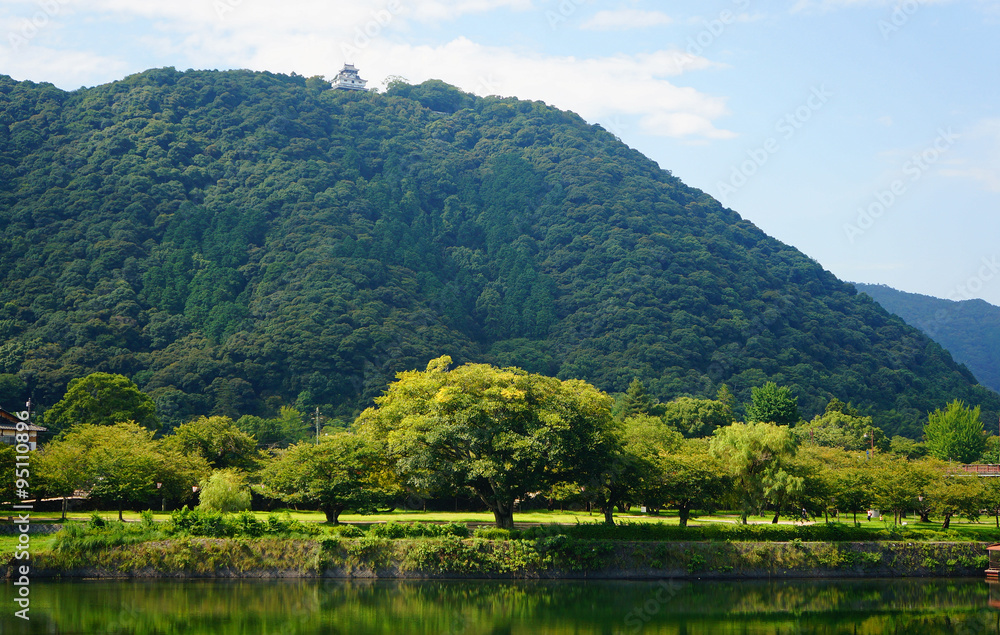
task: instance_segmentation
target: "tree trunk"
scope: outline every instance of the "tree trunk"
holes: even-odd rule
[[[945,514],[944,515],[944,520],[942,525],[942,529],[945,530],[949,529],[950,524],[950,520],[952,515],[953,514],[947,513]]]
[[[679,522],[680,527],[687,527],[690,514],[690,508],[683,506],[679,506],[678,508]]]
[[[746,525],[748,524],[748,511],[745,510],[741,512],[741,524]]]
[[[997,512],[995,515],[996,525],[999,530],[1000,528],[1000,510],[997,510]]]
[[[919,517],[921,522],[930,522],[929,519],[929,510],[924,509],[919,511]]]
[[[324,513],[326,518],[326,522],[335,525],[339,525],[339,515],[342,513],[343,509],[342,507],[325,507],[321,509]]]
[[[119,521],[123,521],[123,512],[122,505],[118,505],[118,519]]]
[[[779,520],[780,512],[780,510],[775,512],[774,516],[771,522],[771,524],[778,524]]]
[[[502,529],[514,529],[513,514],[512,506],[507,507],[500,505],[498,505],[491,510],[494,515],[496,526]]]
[[[65,521],[66,519],[68,503],[68,498],[64,496],[62,499],[62,520]]]
[[[605,524],[613,526],[615,525],[613,516],[614,506],[608,505],[602,510],[605,518]]]

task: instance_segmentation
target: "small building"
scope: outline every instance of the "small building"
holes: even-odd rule
[[[21,421],[15,414],[0,408],[0,442],[9,445],[17,445],[17,440],[16,435],[27,432],[28,436],[28,445],[31,450],[35,450],[37,446],[37,436],[39,432],[46,432],[46,428],[29,423],[26,431],[18,432],[17,427]]]
[[[335,77],[332,82],[333,89],[340,90],[350,90],[367,91],[366,87],[367,81],[360,78],[358,69],[354,65],[345,63],[344,67]]]
[[[987,547],[987,550],[989,558],[989,568],[985,571],[987,579],[988,580],[996,582],[1000,576],[1000,542]]]

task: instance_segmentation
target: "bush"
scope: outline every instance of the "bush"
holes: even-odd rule
[[[306,525],[289,517],[281,518],[271,513],[264,522],[259,519],[251,512],[245,511],[236,514],[224,514],[217,512],[203,510],[199,508],[192,510],[185,506],[180,510],[172,512],[168,528],[171,533],[183,535],[211,537],[259,537],[264,535],[289,537],[297,535],[316,536],[322,533],[321,529],[312,525]]]
[[[474,535],[475,538],[487,540],[508,540],[512,538],[512,534],[511,530],[494,527],[480,527],[475,530]]]
[[[368,530],[368,536],[392,539],[430,537],[452,536],[467,538],[470,533],[466,525],[458,523],[437,524],[416,522],[409,523],[386,522],[388,523],[372,525]]]
[[[899,531],[889,535],[883,528],[854,527],[840,523],[821,524],[800,526],[796,525],[752,524],[747,525],[714,523],[693,527],[682,527],[675,525],[623,521],[616,525],[607,525],[601,522],[559,527],[543,526],[529,528],[521,531],[521,537],[532,539],[552,535],[556,532],[578,539],[590,540],[667,541],[715,541],[782,542],[798,539],[811,542],[876,541],[901,536]]]
[[[251,502],[251,493],[243,475],[235,470],[217,470],[206,480],[201,483],[201,493],[198,508],[209,511],[222,512],[235,512],[249,510]]]
[[[345,538],[359,538],[364,536],[365,534],[360,528],[354,525],[339,525],[330,528],[330,531],[333,535]]]

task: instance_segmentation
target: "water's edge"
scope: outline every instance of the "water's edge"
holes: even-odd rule
[[[17,578],[21,566],[28,566],[32,578],[251,578],[442,579],[589,579],[593,580],[819,578],[924,577],[982,577],[986,566],[986,542],[674,542],[572,541],[554,544],[524,541],[437,539],[403,540],[340,539],[336,540],[182,538],[84,551],[69,550],[37,553],[29,560],[16,561],[9,555],[0,572],[5,579]]]

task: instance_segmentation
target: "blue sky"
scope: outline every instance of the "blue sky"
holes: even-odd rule
[[[281,0],[5,0],[0,6],[0,73],[71,89],[109,82],[152,67],[212,69],[243,68],[332,77],[346,60],[357,65],[373,87],[396,75],[413,82],[437,77],[471,92],[541,100],[599,123],[688,183],[711,194],[773,236],[795,246],[845,280],[886,284],[904,290],[955,299],[981,298],[1000,305],[1000,98],[997,77],[1000,66],[1000,0],[794,0],[786,3],[743,0],[656,3],[639,0]]]

